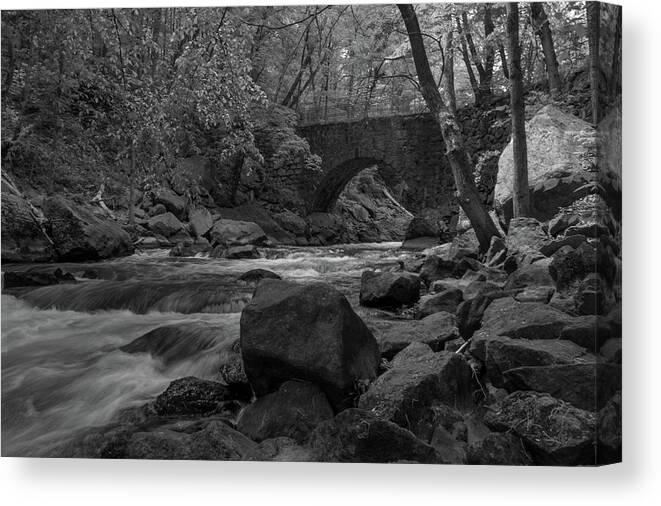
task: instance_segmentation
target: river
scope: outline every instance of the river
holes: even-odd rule
[[[169,257],[166,250],[155,250],[105,262],[77,264],[2,266],[14,270],[61,268],[76,275],[79,283],[42,288],[23,298],[2,294],[2,455],[43,456],[85,427],[107,424],[123,409],[143,404],[162,392],[173,379],[191,375],[217,380],[220,351],[229,347],[239,336],[240,311],[249,301],[254,285],[236,279],[250,269],[268,269],[287,279],[304,281],[321,280],[331,283],[346,295],[360,315],[366,310],[357,306],[361,272],[367,268],[391,269],[406,257],[398,242],[311,248],[273,248],[265,251],[267,258],[244,260]],[[197,322],[213,326],[215,343],[211,348],[168,364],[146,353],[129,354],[118,349],[159,326]],[[175,297],[162,297],[162,292],[176,286],[181,288]],[[91,270],[95,279],[87,279]],[[156,303],[154,293],[160,297]]]

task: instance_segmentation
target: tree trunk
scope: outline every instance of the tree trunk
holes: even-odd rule
[[[131,142],[130,159],[129,189],[129,223],[133,228],[135,225],[135,212],[134,208],[135,190],[135,175],[136,169],[135,150],[135,146],[133,142]]]
[[[456,96],[454,86],[454,66],[453,43],[453,32],[450,28],[445,36],[442,87],[445,100],[451,112],[456,115]]]
[[[491,11],[491,4],[484,4],[484,29],[485,35],[484,58],[484,77],[480,82],[483,93],[487,93],[488,97],[492,95],[492,86],[493,70],[495,59],[495,48],[493,40],[489,40],[495,29],[492,18]]]
[[[552,94],[556,96],[561,94],[562,90],[562,84],[559,72],[557,59],[555,50],[549,21],[542,4],[538,2],[531,2],[530,6],[532,17],[532,21],[535,31],[540,39],[544,55],[550,90]]]
[[[462,56],[469,78],[470,83],[473,90],[476,105],[480,104],[480,89],[472,67],[465,36],[464,37],[461,21],[457,15],[456,20],[458,34],[460,39]]]
[[[590,72],[591,97],[592,119],[593,124],[597,125],[599,118],[599,94],[600,72],[600,57],[599,53],[600,31],[600,6],[599,2],[589,1],[586,2],[587,20],[588,42],[589,50]]]
[[[505,50],[503,43],[499,44],[499,50],[501,61],[503,74],[505,78],[509,80],[509,72],[507,58]]]
[[[622,32],[622,6],[614,6],[617,10],[617,15],[614,38],[613,45],[613,55],[611,67],[611,75],[609,85],[609,95],[611,100],[614,100],[617,93],[618,85],[620,81],[621,44]]]
[[[466,213],[473,227],[479,242],[481,251],[486,251],[490,244],[491,238],[500,235],[481,200],[481,197],[474,184],[472,163],[464,147],[464,141],[460,126],[454,114],[443,101],[430,68],[417,16],[412,5],[408,4],[397,4],[405,24],[408,34],[422,95],[431,113],[440,127],[446,149],[446,155],[450,163],[457,191],[459,204]]]
[[[525,130],[525,110],[521,66],[521,52],[519,38],[519,18],[518,3],[512,2],[506,4],[507,14],[507,34],[510,58],[510,97],[514,169],[513,206],[513,217],[528,216],[530,211],[528,184],[527,149]]]

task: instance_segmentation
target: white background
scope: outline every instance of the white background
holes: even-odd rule
[[[591,504],[629,506],[661,502],[661,468],[659,464],[660,402],[659,352],[661,311],[659,274],[661,187],[659,154],[661,147],[660,112],[661,14],[658,0],[624,0],[624,66],[624,299],[625,339],[624,394],[624,464],[602,468],[509,468],[456,466],[241,463],[0,459],[0,496],[5,504],[94,505],[141,504],[177,505],[226,504],[333,504],[342,506],[359,502],[368,505],[396,504],[403,506],[422,504],[531,504],[538,505]],[[3,1],[2,8],[133,6],[212,5],[211,1],[143,1],[41,2]],[[234,2],[230,4],[252,3],[283,4],[296,2]]]

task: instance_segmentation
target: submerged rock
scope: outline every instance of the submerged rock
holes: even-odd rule
[[[194,377],[186,377],[171,382],[167,389],[157,397],[154,405],[156,413],[160,415],[203,415],[215,412],[223,401],[232,400],[232,395],[229,389],[220,383],[201,379]]]
[[[243,308],[250,298],[249,294],[237,293],[235,288],[215,281],[183,280],[138,280],[91,282],[72,284],[63,284],[38,288],[21,297],[36,307],[90,312],[99,310],[126,309],[139,314],[144,314],[150,311],[189,313],[212,312],[236,312]]]
[[[347,406],[359,382],[373,380],[380,360],[377,343],[369,329],[355,313],[344,296],[330,285],[323,283],[300,284],[281,280],[265,279],[258,284],[251,303],[243,309],[241,320],[241,348],[246,373],[257,395],[261,396],[274,391],[287,380],[298,379],[316,383],[322,388],[336,409]]]
[[[139,337],[128,344],[118,348],[127,353],[149,353],[153,356],[161,359],[166,366],[179,362],[213,347],[218,343],[219,333],[218,329],[208,324],[200,322],[169,325],[156,328]]]

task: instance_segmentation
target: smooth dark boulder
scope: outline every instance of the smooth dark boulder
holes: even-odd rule
[[[59,260],[73,261],[97,260],[127,255],[133,253],[133,245],[129,235],[114,221],[96,216],[89,207],[78,205],[61,197],[50,197],[44,200],[42,209],[48,222],[49,234],[53,241]]]
[[[1,254],[2,262],[46,262],[54,260],[56,256],[55,248],[51,240],[47,235],[33,212],[28,201],[22,197],[6,192],[2,192],[1,221]]]
[[[376,272],[367,270],[362,273],[359,299],[361,305],[369,307],[396,308],[413,304],[420,298],[420,290],[421,284],[418,276],[414,274],[405,272]]]
[[[261,258],[261,254],[255,245],[244,245],[242,246],[234,246],[227,248],[224,252],[222,256],[228,259],[254,259]]]
[[[429,440],[433,428],[431,425],[434,415],[432,408],[435,404],[444,404],[461,409],[472,406],[473,402],[472,394],[473,390],[472,370],[463,355],[443,351],[438,353],[418,351],[413,354],[407,354],[408,347],[393,360],[391,368],[375,380],[360,398],[358,407],[372,412],[381,418],[395,423],[410,430],[422,439]]]
[[[323,392],[315,385],[311,383],[298,381],[287,381],[281,385],[278,391],[261,397],[243,411],[237,423],[237,429],[255,441],[260,442],[266,439],[281,437],[289,437],[300,443],[304,442],[310,433],[320,422],[330,419],[334,416],[333,410]]]
[[[504,372],[505,388],[510,392],[518,390],[531,390],[542,393],[548,393],[557,399],[565,401],[578,408],[594,412],[602,408],[605,404],[621,387],[621,367],[612,364],[594,363],[576,363],[572,364],[518,367]]]
[[[28,271],[24,272],[18,271],[8,271],[3,274],[3,289],[7,289],[25,287],[34,287],[54,285],[62,283],[77,283],[76,279],[71,273],[62,271],[58,268],[51,272],[35,271]]]
[[[224,401],[232,400],[231,391],[223,384],[216,382],[197,378],[193,376],[174,380],[164,392],[157,397],[154,406],[156,413],[160,415],[203,415],[215,412]]]
[[[386,421],[365,410],[353,408],[343,411],[331,420],[321,423],[311,434],[308,445],[314,461],[327,462],[381,463],[405,461],[423,463],[442,463],[441,459],[433,447],[418,439],[409,431],[391,422]]]
[[[508,432],[520,438],[523,442],[534,463],[538,465],[559,465],[564,466],[595,465],[595,440],[596,414],[575,407],[548,394],[528,391],[519,391],[511,394],[489,408],[484,417],[484,423],[491,429],[498,432]]]
[[[250,294],[237,292],[236,288],[213,279],[203,281],[197,280],[173,280],[169,279],[157,280],[142,279],[134,280],[93,282],[38,287],[21,297],[35,307],[91,312],[101,310],[126,309],[139,314],[143,314],[152,311],[185,313],[216,312],[238,312],[250,299]]]
[[[256,283],[262,280],[267,278],[274,279],[281,279],[281,276],[271,271],[265,269],[261,269],[252,269],[244,273],[240,276],[238,278],[239,281],[244,281],[250,283]]]
[[[215,346],[219,335],[218,329],[202,322],[194,323],[177,324],[158,327],[137,338],[126,345],[120,347],[119,349],[127,353],[149,353],[154,357],[161,359],[166,366],[179,362]]]
[[[274,391],[287,380],[298,379],[316,383],[322,388],[336,409],[349,405],[357,383],[375,378],[380,359],[377,341],[363,321],[357,316],[344,296],[329,284],[323,283],[300,284],[281,280],[264,279],[257,286],[250,304],[244,308],[241,318],[241,348],[246,373],[257,395],[261,396]]]

